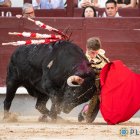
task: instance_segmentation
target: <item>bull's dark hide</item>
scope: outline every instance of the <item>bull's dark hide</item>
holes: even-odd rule
[[[50,116],[52,118],[56,118],[57,115],[61,110],[66,113],[70,112],[74,107],[87,101],[91,98],[94,92],[95,87],[94,86],[94,72],[92,71],[88,61],[81,48],[74,44],[68,41],[59,41],[59,42],[48,44],[21,46],[15,50],[11,57],[10,62],[8,67],[6,84],[7,88],[6,97],[4,102],[5,118],[9,110],[16,91],[18,87],[22,86],[26,88],[29,94],[37,98],[36,108],[43,114]],[[73,75],[77,75],[83,82],[79,85],[77,82],[73,81],[73,84],[77,84],[76,86],[72,87],[67,84],[67,79]],[[52,102],[52,106],[50,112],[46,107],[46,103],[50,98]]]

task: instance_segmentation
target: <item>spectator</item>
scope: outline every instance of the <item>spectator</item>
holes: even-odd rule
[[[135,8],[137,5],[137,0],[116,0],[118,8]]]
[[[107,0],[96,0],[98,1],[97,4],[98,8],[105,8],[105,4]]]
[[[25,17],[28,18],[28,17],[33,18],[35,17],[35,14],[34,9],[32,4],[28,3],[24,3],[23,7],[22,8],[22,15],[16,15],[17,18]]]
[[[11,0],[0,0],[0,7],[11,7],[12,5]]]
[[[114,0],[108,0],[105,5],[106,7],[105,8],[107,16],[108,17],[120,17],[118,13],[118,11],[117,2]],[[105,16],[106,16],[106,15],[105,14]]]
[[[104,8],[105,6],[105,4],[107,0],[80,0],[78,3],[78,7],[81,8],[88,6],[93,6],[99,8]]]
[[[67,6],[67,0],[63,0],[64,6],[65,9]]]
[[[89,6],[99,7],[98,6],[98,0],[79,0],[78,5],[79,8],[83,8]]]
[[[88,6],[83,9],[82,17],[90,18],[91,17],[96,17],[96,11],[94,7],[92,6]]]
[[[27,17],[34,18],[35,16],[33,5],[29,3],[25,3],[23,6],[22,11],[23,17]]]
[[[34,9],[40,9],[40,0],[32,0],[32,4]]]
[[[43,9],[63,9],[64,8],[64,4],[63,0],[40,0],[40,8]]]

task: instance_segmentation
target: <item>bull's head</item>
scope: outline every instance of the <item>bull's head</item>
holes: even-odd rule
[[[79,76],[75,75],[68,77],[67,81],[67,85],[65,89],[63,104],[62,106],[63,110],[64,113],[68,113],[75,107],[83,103],[88,101],[89,100],[90,100],[93,95],[95,90],[96,90],[95,86],[94,82],[95,84],[95,77],[94,73],[90,73],[84,77]]]

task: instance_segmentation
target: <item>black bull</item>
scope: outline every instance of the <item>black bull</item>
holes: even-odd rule
[[[6,85],[7,85],[6,97],[4,101],[4,119],[8,116],[11,104],[16,92],[17,88],[21,86],[25,87],[30,95],[37,98],[36,109],[42,114],[48,116],[53,119],[56,119],[58,114],[62,111],[65,113],[69,113],[73,108],[87,101],[92,97],[95,90],[95,85],[94,83],[95,79],[95,75],[91,68],[91,67],[86,57],[81,48],[74,44],[68,41],[60,41],[55,43],[35,45],[22,46],[16,49],[12,55],[10,61],[7,73]],[[47,100],[50,99],[52,103],[50,111],[46,107]]]

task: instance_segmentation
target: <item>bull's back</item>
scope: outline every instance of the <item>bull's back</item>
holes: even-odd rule
[[[48,45],[44,44],[42,45],[41,43],[40,45],[36,45],[22,46],[16,49],[14,53],[13,53],[11,58],[11,62],[18,67],[27,67],[27,65],[28,65],[38,68],[42,68],[39,66],[41,66],[43,61],[48,58],[51,52],[50,46],[49,48]]]

